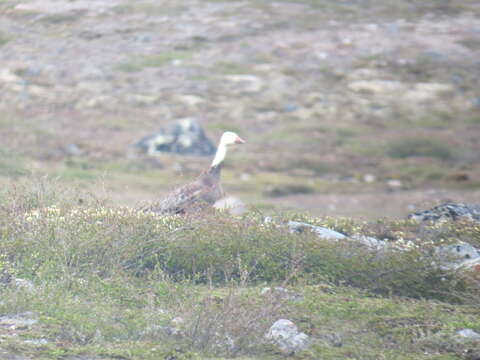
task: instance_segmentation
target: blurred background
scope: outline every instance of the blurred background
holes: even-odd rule
[[[293,0],[289,1],[145,0],[0,0],[0,184],[6,185],[46,175],[127,206],[159,198],[165,192],[196,177],[211,161],[211,156],[184,155],[158,151],[141,140],[159,134],[168,135],[180,118],[199,125],[215,146],[224,130],[236,131],[248,144],[229,152],[223,179],[225,192],[268,214],[285,209],[306,210],[316,215],[352,216],[370,219],[386,216],[404,217],[410,212],[446,201],[480,203],[480,2],[471,0]]]

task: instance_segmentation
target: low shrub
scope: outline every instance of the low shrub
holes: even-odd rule
[[[388,145],[387,151],[388,155],[394,158],[424,157],[429,157],[436,158],[440,160],[451,160],[455,158],[454,152],[448,144],[437,139],[420,137],[415,137],[413,138],[406,138],[397,140]]]
[[[469,285],[463,277],[445,273],[432,265],[432,241],[408,240],[422,234],[426,237],[444,236],[440,231],[428,232],[416,230],[412,223],[392,224],[389,234],[385,231],[386,224],[375,229],[348,219],[319,219],[312,221],[348,234],[359,233],[390,238],[388,241],[408,244],[400,251],[374,252],[353,241],[332,241],[320,239],[314,233],[292,234],[283,226],[263,223],[260,216],[252,215],[239,219],[223,214],[205,214],[196,217],[162,216],[133,209],[108,207],[98,202],[87,205],[70,204],[61,208],[53,205],[43,207],[42,203],[51,203],[51,195],[41,187],[32,194],[23,194],[3,201],[2,210],[0,251],[19,276],[38,281],[46,281],[61,276],[67,278],[81,278],[92,274],[106,279],[119,273],[142,278],[157,270],[176,281],[188,279],[197,283],[223,284],[235,281],[254,283],[303,279],[311,283],[326,281],[364,288],[382,294],[393,294],[420,298],[425,297],[457,302],[478,293],[479,289]],[[479,237],[477,228],[468,228],[463,237]],[[456,238],[461,230],[454,227],[446,232]]]

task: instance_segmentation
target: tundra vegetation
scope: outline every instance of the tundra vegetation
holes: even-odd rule
[[[479,343],[456,335],[461,328],[480,332],[479,279],[470,273],[436,267],[435,246],[464,241],[480,248],[480,225],[466,222],[419,225],[403,219],[409,213],[445,201],[478,202],[480,179],[480,67],[480,8],[477,0],[380,0],[358,1],[306,0],[147,0],[69,1],[31,0],[0,0],[0,304],[0,358],[17,360],[190,359],[278,359],[284,356],[263,337],[275,320],[288,318],[313,340],[309,348],[292,356],[298,359],[479,359]],[[243,218],[208,212],[199,217],[162,217],[138,211],[140,204],[196,177],[212,160],[168,155],[152,157],[132,153],[132,144],[183,117],[196,117],[212,140],[226,130],[235,131],[249,143],[229,156],[223,176],[224,190],[246,202],[251,210]],[[324,241],[312,233],[292,234],[283,226],[287,220],[305,221],[351,235],[360,234],[386,240],[397,250],[385,253],[372,251],[353,241]],[[290,297],[262,290],[279,286],[299,295]],[[263,223],[264,214],[274,218],[274,223]]]
[[[480,282],[472,275],[463,271],[443,270],[435,265],[434,246],[463,239],[478,247],[480,243],[480,225],[472,223],[450,223],[423,225],[408,221],[359,222],[348,218],[313,218],[294,213],[278,215],[275,222],[264,223],[261,213],[251,212],[241,218],[214,212],[195,217],[162,216],[128,207],[119,207],[82,191],[64,188],[53,180],[42,179],[5,189],[1,194],[0,253],[1,300],[0,305],[0,351],[10,356],[40,359],[114,358],[131,359],[196,359],[213,358],[272,359],[284,356],[263,337],[276,320],[287,317],[314,340],[311,347],[292,356],[301,359],[469,359],[480,350],[478,342],[460,339],[455,333],[462,328],[480,330],[479,304]],[[321,239],[311,233],[291,234],[281,223],[288,218],[325,226],[349,235],[360,234],[385,239],[398,250],[389,252],[373,251],[349,240],[334,241]],[[32,317],[32,324],[7,327],[7,316]],[[266,287],[283,287],[296,294],[295,299],[261,290]]]

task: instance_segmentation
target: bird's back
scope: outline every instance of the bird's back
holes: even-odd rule
[[[159,202],[148,208],[148,210],[158,213],[165,214],[182,214],[197,211],[213,204],[223,196],[223,192],[219,180],[219,174],[208,171],[202,175],[195,181],[177,188],[168,194]]]

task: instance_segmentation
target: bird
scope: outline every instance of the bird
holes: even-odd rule
[[[201,210],[213,205],[218,200],[224,196],[220,181],[222,165],[230,145],[243,144],[246,142],[234,132],[230,131],[226,131],[222,135],[213,160],[209,168],[200,175],[197,179],[192,182],[179,187],[175,189],[164,197],[158,202],[145,209],[145,210],[160,214],[171,215],[193,213]]]

